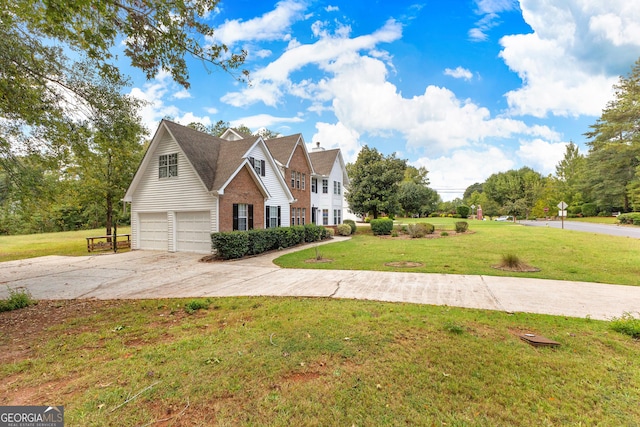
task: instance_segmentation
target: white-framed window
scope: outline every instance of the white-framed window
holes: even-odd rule
[[[301,182],[301,189],[304,190],[306,189],[306,174],[303,173],[302,175]]]
[[[316,193],[317,193],[317,178],[312,178],[311,181],[311,192]]]
[[[250,162],[252,165],[258,176],[265,176],[265,169],[264,171],[265,165],[265,161],[251,157]]]
[[[302,225],[305,225],[306,223],[306,208],[302,208],[302,214],[301,219]]]
[[[295,225],[301,225],[301,208],[297,208],[297,224]]]
[[[323,194],[328,194],[328,179],[323,179],[322,182],[323,189],[322,189]]]
[[[334,209],[334,225],[338,225],[342,223],[342,211],[339,209]]]
[[[333,190],[335,195],[340,195],[341,193],[341,183],[338,181],[333,181],[334,186],[334,190]]]
[[[323,209],[322,212],[323,217],[322,222],[323,220],[323,225],[328,225],[329,211],[328,209]]]
[[[291,188],[295,188],[296,171],[291,171]]]
[[[302,173],[298,172],[296,174],[296,188],[299,189],[301,188],[301,183],[300,185],[301,178],[301,174]]]
[[[177,153],[172,153],[174,154],[162,155],[159,156],[159,178],[165,178],[174,177],[178,176],[178,162]]]

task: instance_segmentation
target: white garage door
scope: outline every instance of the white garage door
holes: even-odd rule
[[[176,215],[176,250],[186,252],[211,253],[211,218],[209,210],[201,212],[178,212]]]
[[[168,250],[168,238],[167,217],[167,213],[141,213],[139,216],[139,228],[140,232],[139,241],[139,249],[158,250]]]

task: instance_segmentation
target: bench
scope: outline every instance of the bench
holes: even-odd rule
[[[86,238],[87,242],[87,246],[88,252],[108,250],[113,250],[113,234],[108,236],[95,236]],[[131,248],[130,234],[117,234],[116,237],[116,249],[125,248]],[[126,236],[126,240],[120,240],[120,238],[125,238]]]

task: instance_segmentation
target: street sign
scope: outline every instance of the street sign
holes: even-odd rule
[[[557,205],[560,210],[560,212],[559,214],[561,218],[562,224],[562,229],[564,229],[564,218],[566,215],[566,208],[569,206],[563,201],[562,201]]]

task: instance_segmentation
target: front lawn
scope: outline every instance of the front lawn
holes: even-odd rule
[[[88,255],[87,248],[86,237],[101,236],[105,234],[105,228],[100,229],[73,231],[64,232],[6,236],[0,236],[0,262],[44,256],[55,255],[75,256]],[[118,227],[118,234],[130,234],[130,227]]]
[[[361,226],[351,240],[318,247],[321,257],[332,261],[319,263],[307,262],[317,256],[315,247],[283,256],[275,260],[276,265],[287,268],[341,269],[482,275],[515,276],[631,285],[640,286],[640,240],[636,239],[541,227],[527,227],[507,222],[481,221],[468,220],[470,234],[427,239],[410,239],[373,236],[366,226]],[[499,264],[503,255],[514,254],[530,265],[539,268],[540,272],[516,273],[494,269],[492,265]],[[428,222],[436,225],[435,236],[454,229],[454,219],[442,218],[399,220],[398,223],[415,222]],[[420,263],[418,267],[402,268],[386,265],[390,263],[400,264],[404,262]]]
[[[468,426],[592,425],[635,426],[640,418],[640,342],[613,330],[607,321],[408,304],[305,298],[219,298],[210,300],[78,301],[45,302],[17,311],[0,313],[0,344],[4,350],[0,355],[0,405],[64,405],[66,425],[73,426],[250,426],[334,426],[431,425]],[[526,333],[545,336],[562,344],[557,348],[532,347],[519,338]]]

